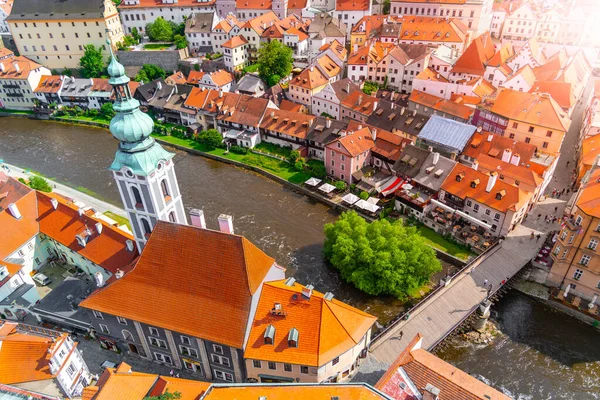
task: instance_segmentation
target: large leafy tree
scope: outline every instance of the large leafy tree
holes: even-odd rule
[[[156,65],[152,64],[144,64],[141,69],[138,73],[135,78],[136,81],[141,82],[147,83],[156,79],[161,78],[166,78],[166,72],[160,67]]]
[[[276,40],[274,40],[268,43],[262,43],[259,49],[257,63],[260,77],[271,86],[275,85],[281,78],[289,75],[292,69],[293,65],[292,49],[284,45]]]
[[[105,61],[100,47],[97,48],[91,44],[84,47],[84,55],[80,59],[79,64],[81,68],[82,75],[86,78],[97,78],[101,76],[104,70],[105,66]]]
[[[401,299],[406,298],[408,292],[426,284],[434,273],[441,270],[441,265],[434,250],[427,245],[414,227],[405,227],[401,220],[391,223],[385,219],[368,223],[354,211],[344,212],[336,223],[325,225],[325,235],[324,252],[326,257],[333,266],[340,271],[342,278],[368,294],[375,295],[392,295]]]
[[[173,25],[162,17],[158,17],[154,22],[147,24],[146,28],[146,32],[148,36],[151,41],[158,41],[169,42],[173,40],[173,36],[174,34],[173,29]]]

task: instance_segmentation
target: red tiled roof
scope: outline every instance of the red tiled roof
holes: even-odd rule
[[[272,131],[302,139],[306,138],[314,119],[317,118],[314,116],[290,111],[268,108],[263,119],[260,124],[261,129]]]
[[[334,140],[326,145],[328,147],[337,148],[336,143],[340,143],[348,155],[355,158],[357,155],[362,154],[372,149],[375,145],[371,130],[367,126],[357,131],[349,133]]]
[[[370,0],[336,0],[336,6],[335,11],[365,11],[369,10],[371,5]]]
[[[162,0],[139,0],[139,4],[125,4],[123,1],[118,7],[118,9],[150,8],[155,7],[165,7],[169,5]],[[214,5],[216,2],[216,0],[207,0],[202,2],[198,2],[198,0],[178,0],[178,2],[170,5],[174,5],[178,7],[205,7]]]
[[[367,95],[361,91],[357,91],[349,94],[346,98],[342,100],[340,104],[344,107],[360,114],[368,116],[372,114],[376,107],[378,99],[372,96]]]
[[[41,68],[42,66],[23,56],[19,56],[3,60],[0,60],[0,79],[27,79],[32,71]],[[18,66],[18,71],[16,67],[16,66]]]
[[[239,35],[233,37],[224,43],[223,43],[222,47],[227,48],[235,48],[239,47],[248,43],[248,42],[243,36]]]
[[[62,77],[57,75],[45,75],[41,77],[38,86],[34,91],[36,93],[58,93],[62,85]]]
[[[236,9],[262,9],[266,10],[267,9],[272,9],[272,0],[236,0]]]
[[[427,107],[430,107],[443,113],[462,118],[462,119],[467,120],[473,115],[474,111],[473,107],[466,106],[457,102],[444,99],[428,93],[415,90],[413,90],[408,100]]]
[[[82,302],[79,306],[115,315],[238,348],[242,347],[251,305],[252,294],[256,292],[269,271],[276,262],[243,237],[195,227],[159,221],[155,227],[137,264],[133,270],[120,279],[93,293]]]
[[[475,39],[458,59],[454,65],[451,72],[456,73],[463,73],[482,76],[485,72],[485,63],[494,56],[495,52],[493,43],[488,31]]]

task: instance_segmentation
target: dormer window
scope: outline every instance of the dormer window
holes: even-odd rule
[[[457,182],[461,182],[464,177],[465,177],[464,173],[460,172],[462,173],[457,174],[456,176],[456,180]]]
[[[470,185],[472,189],[473,188],[476,188],[480,182],[481,181],[477,178],[478,179],[473,180]]]
[[[274,326],[270,324],[266,329],[265,331],[264,338],[264,343],[268,345],[273,345],[274,343],[275,332],[275,328]]]
[[[288,336],[288,346],[291,347],[297,348],[298,347],[298,343],[299,333],[297,329],[296,328],[292,328],[289,333]]]
[[[502,200],[502,198],[506,195],[506,191],[504,189],[502,190],[498,192],[497,191],[496,198],[498,200]]]

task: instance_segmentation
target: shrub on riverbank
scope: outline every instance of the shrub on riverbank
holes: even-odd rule
[[[18,181],[28,186],[32,189],[37,190],[44,192],[50,193],[53,190],[51,185],[49,184],[47,180],[39,176],[34,176],[30,178],[28,182],[24,180],[26,179],[21,178],[17,179],[20,180]]]
[[[340,273],[343,279],[370,295],[392,295],[400,299],[406,299],[411,291],[428,283],[434,273],[441,271],[441,264],[432,248],[428,246],[414,227],[405,227],[401,219],[392,223],[386,220],[380,220],[368,223],[354,211],[349,211],[342,214],[336,223],[325,225],[325,234],[324,253],[326,258]]]

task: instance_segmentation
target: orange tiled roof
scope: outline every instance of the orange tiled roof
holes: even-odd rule
[[[279,105],[279,109],[283,111],[288,111],[297,113],[301,113],[301,112],[305,107],[304,105],[297,103],[291,101],[286,99],[282,99]]]
[[[327,55],[323,54],[316,60],[322,72],[330,78],[332,78],[340,74],[342,68],[336,63]]]
[[[298,36],[298,41],[301,42],[307,39],[308,39],[308,35],[304,32],[295,27],[293,27],[284,32],[287,35],[293,35]]]
[[[370,0],[336,0],[336,6],[335,11],[365,11],[370,10],[371,5]]]
[[[242,236],[228,234],[200,228],[159,221],[153,231],[135,268],[122,278],[95,292],[81,302],[80,306],[115,315],[238,348],[243,346],[246,323],[249,315],[251,299],[275,261]],[[190,307],[194,309],[194,313],[189,313]]]
[[[463,73],[482,76],[485,72],[485,66],[487,61],[491,59],[495,54],[494,46],[491,38],[489,32],[485,32],[474,40],[457,60],[452,69],[451,72],[456,73]]]
[[[530,64],[525,64],[525,65],[515,72],[514,73],[509,79],[510,80],[514,78],[515,77],[520,76],[531,86],[535,84],[536,78],[532,68],[528,65]]]
[[[209,74],[209,75],[213,81],[217,86],[221,87],[225,85],[234,81],[234,78],[232,73],[225,70],[218,70]]]
[[[432,81],[447,83],[449,82],[449,80],[431,68],[426,68],[414,77],[416,79]]]
[[[116,368],[108,368],[104,370],[97,384],[96,395],[92,400],[113,400],[118,399],[141,400],[148,396],[158,379],[158,375],[132,371],[130,366],[123,362]],[[92,389],[85,388],[91,391]]]
[[[231,93],[225,93],[225,99],[226,99],[221,108],[223,113],[218,115],[218,119],[227,121],[233,123],[241,124],[249,126],[258,127],[262,119],[266,112],[268,106],[269,100],[264,98],[257,98],[243,94],[236,94],[233,99],[237,98],[238,100],[233,107],[228,110],[226,108],[226,102],[232,97]]]
[[[355,23],[351,30],[352,34],[365,34],[368,38],[371,32],[381,28],[387,16],[383,15],[367,15],[362,17],[359,21]]]
[[[17,251],[22,245],[39,233],[39,226],[37,220],[37,201],[35,192],[16,180],[0,172],[0,215],[0,244],[0,260],[4,260],[13,253]],[[15,218],[8,209],[8,204],[15,203],[21,215],[20,219]]]
[[[7,384],[14,384],[35,381],[50,379],[54,377],[49,368],[49,362],[51,358],[51,352],[49,352],[54,346],[54,342],[51,338],[40,336],[18,333],[16,329],[17,324],[5,321],[0,326],[0,382]]]
[[[528,201],[531,196],[520,189],[499,179],[498,178],[490,193],[485,190],[490,175],[461,164],[456,164],[452,171],[448,176],[442,185],[441,189],[461,199],[471,198],[494,209],[505,213],[510,210],[514,211],[518,210]],[[475,187],[471,187],[471,183],[478,180],[479,184]],[[463,177],[459,182],[456,178],[462,173]],[[496,197],[498,193],[504,193],[501,198]]]
[[[543,178],[534,169],[527,167],[524,162],[514,166],[511,162],[504,162],[500,159],[495,158],[486,154],[480,154],[477,159],[479,165],[478,169],[482,171],[491,172],[496,171],[499,175],[499,179],[509,178],[508,179],[520,182],[519,187],[528,192],[533,192],[543,183]]]
[[[499,67],[506,64],[515,54],[514,48],[511,43],[507,43],[502,45],[502,47],[497,51],[495,53],[488,61],[487,59],[487,65],[492,66]]]
[[[374,111],[376,107],[378,99],[374,97],[367,95],[361,91],[356,91],[349,94],[346,98],[342,100],[340,104],[344,107],[353,111],[367,116],[371,115]]]
[[[402,26],[400,40],[412,40],[421,42],[452,43],[461,43],[465,41],[468,27],[458,19],[452,19],[446,20],[445,18],[437,17],[407,16],[402,19]]]
[[[290,286],[286,285],[284,280],[264,284],[243,358],[281,362],[320,367],[359,344],[375,322],[377,318],[336,300],[325,300],[323,294],[313,290],[309,301],[302,297],[303,284],[294,283]],[[274,345],[264,343],[264,333],[269,324],[275,328]],[[297,347],[290,347],[288,343],[288,333],[295,328],[298,332]],[[281,305],[285,316],[272,315],[271,311],[276,303]]]
[[[148,8],[166,7],[166,6],[170,5],[163,2],[163,0],[139,0],[139,4],[125,4],[123,1],[118,7],[118,9]],[[211,6],[216,4],[216,0],[208,0],[201,2],[196,1],[198,0],[179,0],[176,4],[177,7],[204,7]]]
[[[236,0],[236,8],[239,9],[272,9],[272,0]]]
[[[307,2],[307,0],[290,0],[292,1],[288,1],[287,9],[290,10],[302,9],[306,8]]]
[[[328,81],[327,77],[321,72],[319,68],[310,67],[305,69],[297,76],[290,81],[290,85],[302,87],[302,88],[313,89],[326,85]]]
[[[202,79],[205,74],[205,72],[203,71],[199,71],[191,70],[188,76],[186,83],[194,85],[198,84]]]
[[[262,121],[260,124],[260,128],[284,134],[302,139],[306,138],[314,119],[317,118],[314,116],[290,111],[268,108]]]
[[[525,122],[534,125],[541,126],[560,131],[567,131],[570,126],[570,121],[568,117],[556,102],[550,95],[521,92],[508,89],[502,89],[492,104],[483,105],[494,113],[516,121]]]
[[[582,141],[581,148],[581,164],[591,166],[595,163],[596,158],[600,153],[600,135],[594,135],[586,138]]]
[[[407,376],[421,392],[429,383],[440,390],[439,400],[509,400],[510,398],[459,369],[428,352],[420,347],[421,334],[418,334],[400,354],[377,384],[376,388],[393,397],[398,393],[398,384],[395,379],[399,376]]]
[[[176,72],[169,76],[165,78],[166,82],[172,85],[179,84],[185,84],[187,81],[184,74],[180,71],[176,71]]]
[[[246,28],[254,30],[258,35],[262,35],[263,31],[273,23],[274,24],[280,22],[280,20],[276,14],[272,11],[268,11],[261,15],[249,20],[242,24],[242,28]],[[239,2],[244,0],[236,0]],[[271,9],[270,5],[267,9]],[[246,8],[252,8],[251,6]],[[252,1],[258,1],[254,0]]]
[[[597,168],[591,175],[588,182],[584,188],[576,204],[578,208],[587,214],[600,219],[600,169]]]
[[[37,192],[38,219],[40,231],[50,237],[110,272],[114,274],[118,268],[125,271],[139,256],[136,248],[131,251],[127,250],[126,240],[134,240],[133,236],[94,217],[91,212],[84,212],[80,217],[77,206],[58,195],[45,193]],[[78,242],[76,235],[85,235],[86,227],[88,231],[86,247],[82,247]],[[58,205],[55,210],[50,199],[57,199]],[[97,222],[103,226],[99,235],[96,226]]]
[[[346,384],[326,385],[294,385],[286,384],[265,386],[261,385],[232,386],[212,387],[209,393],[205,396],[203,400],[255,400],[265,397],[269,400],[330,400],[336,396],[340,399],[347,400],[381,400],[387,398],[366,386],[352,383]]]
[[[558,103],[560,107],[566,110],[571,108],[575,104],[576,98],[575,94],[573,92],[571,83],[554,81],[539,81],[535,83],[529,91],[533,93],[547,93],[551,95],[554,100]]]
[[[94,92],[112,92],[112,87],[113,86],[108,83],[108,79],[102,78],[94,78],[92,87],[91,91]],[[130,80],[130,84],[133,83],[137,83],[139,86],[139,82],[131,82]],[[132,91],[133,95],[134,91]]]
[[[413,90],[408,100],[427,107],[430,107],[443,113],[459,117],[466,120],[470,118],[474,113],[474,109],[454,101],[447,100],[428,93],[415,90]]]
[[[235,48],[239,47],[248,43],[248,42],[243,36],[239,35],[233,37],[224,43],[223,43],[222,47],[227,48]]]
[[[189,93],[187,98],[184,103],[184,106],[191,108],[198,109],[203,109],[206,104],[212,100],[216,99],[218,96],[218,92],[214,90],[208,90],[204,88],[194,87]]]
[[[362,154],[371,149],[375,146],[371,130],[366,127],[354,132],[351,132],[344,136],[342,136],[327,144],[327,147],[333,147],[334,144],[339,142],[345,150],[348,155],[355,158],[357,155]]]
[[[148,396],[156,396],[168,392],[172,393],[179,392],[181,395],[178,400],[197,400],[207,391],[211,384],[207,382],[202,382],[194,380],[183,379],[164,376],[159,376],[154,387]]]
[[[0,61],[0,79],[27,79],[32,71],[41,68],[42,66],[23,56],[19,56]],[[16,67],[16,66],[18,66],[18,71]]]
[[[36,93],[58,93],[62,85],[62,76],[54,75],[45,75],[41,77],[38,86],[34,91]]]

